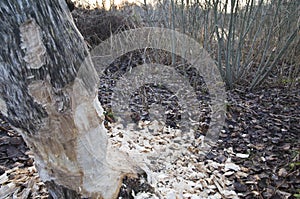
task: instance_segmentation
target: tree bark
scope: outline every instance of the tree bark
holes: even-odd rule
[[[98,198],[116,198],[123,176],[136,173],[133,166],[129,164],[124,154],[110,149],[107,143],[106,131],[103,125],[103,110],[97,98],[97,91],[98,77],[90,58],[89,54],[82,37],[76,28],[64,0],[0,0],[0,40],[2,44],[0,48],[0,109],[5,118],[21,133],[27,144],[34,153],[37,168],[41,178],[46,184],[52,198],[79,198],[83,197]]]

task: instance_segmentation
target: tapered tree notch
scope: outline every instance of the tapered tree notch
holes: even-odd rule
[[[123,176],[136,173],[134,166],[127,161],[126,156],[108,146],[106,130],[103,125],[103,110],[97,98],[97,90],[98,78],[83,39],[73,22],[66,4],[64,0],[26,1],[16,1],[2,0],[0,4],[0,17],[1,21],[0,36],[2,43],[0,47],[0,106],[1,112],[22,136],[35,155],[36,164],[41,178],[47,185],[50,195],[54,198],[79,198],[83,197],[102,198],[113,198],[117,196]]]

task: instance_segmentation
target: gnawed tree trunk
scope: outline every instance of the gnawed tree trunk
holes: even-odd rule
[[[79,198],[83,197],[100,198],[113,198],[117,196],[122,176],[135,173],[132,166],[126,161],[125,155],[108,149],[106,131],[102,123],[103,119],[103,111],[97,98],[97,88],[98,78],[83,39],[74,25],[66,4],[63,0],[45,0],[41,1],[31,0],[0,0],[0,17],[1,21],[0,32],[0,83],[1,89],[0,106],[1,112],[12,125],[20,132],[35,155],[36,164],[41,178],[46,184],[53,198]]]

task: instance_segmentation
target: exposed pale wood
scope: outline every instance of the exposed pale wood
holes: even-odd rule
[[[29,0],[19,1],[1,0],[0,5],[0,16],[1,20],[0,39],[3,43],[0,47],[0,78],[1,94],[0,98],[1,112],[22,135],[27,143],[34,153],[37,167],[41,178],[46,184],[53,198],[78,198],[82,197],[101,198],[113,198],[117,196],[119,188],[123,175],[136,172],[126,160],[126,156],[117,151],[112,150],[108,148],[106,130],[103,125],[103,111],[97,98],[97,91],[98,77],[90,58],[82,37],[74,25],[72,19],[65,2],[61,0],[47,0],[41,1]],[[118,165],[130,165],[125,167]]]

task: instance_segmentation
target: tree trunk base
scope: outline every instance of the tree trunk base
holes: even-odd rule
[[[45,182],[47,188],[49,192],[49,199],[59,199],[64,198],[81,199],[81,195],[75,192],[77,191],[73,190],[72,190],[65,187],[57,184],[53,181],[49,181]]]

